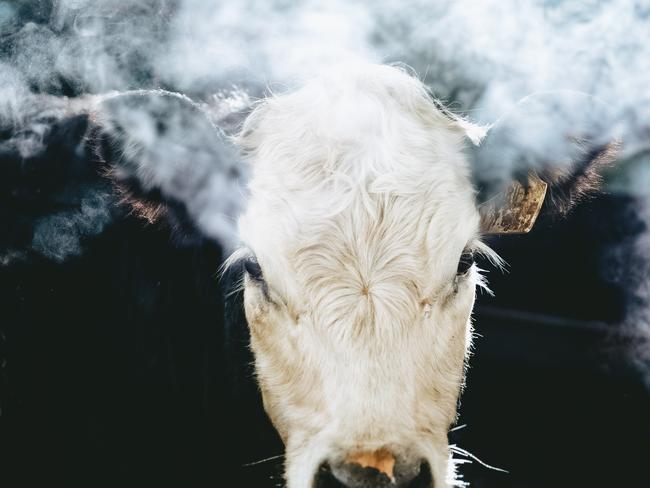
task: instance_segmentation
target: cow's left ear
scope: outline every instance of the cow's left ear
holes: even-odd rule
[[[577,202],[600,187],[602,170],[613,163],[620,151],[621,145],[604,125],[612,118],[607,115],[607,107],[592,97],[576,92],[549,92],[528,97],[518,103],[514,109],[491,126],[485,138],[475,150],[473,172],[478,192],[482,232],[486,234],[525,233],[531,230],[538,216],[565,216]]]

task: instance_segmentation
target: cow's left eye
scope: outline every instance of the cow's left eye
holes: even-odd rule
[[[474,263],[474,252],[465,250],[462,254],[459,261],[457,269],[457,276],[465,275]]]

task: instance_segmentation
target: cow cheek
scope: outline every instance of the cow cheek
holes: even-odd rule
[[[307,360],[303,358],[297,343],[298,337],[284,333],[287,324],[274,322],[280,318],[271,310],[269,314],[250,316],[256,320],[249,323],[251,334],[251,347],[255,357],[255,366],[257,378],[262,394],[264,407],[271,421],[286,445],[293,432],[299,432],[305,435],[314,434],[319,428],[313,424],[322,403],[316,392],[322,391],[320,376],[312,371]]]
[[[420,392],[418,404],[424,408],[419,413],[419,425],[434,425],[439,430],[438,435],[446,434],[447,427],[455,421],[457,412],[457,404],[464,380],[466,355],[471,344],[471,312],[474,300],[474,289],[468,286],[460,290],[456,300],[450,301],[436,311],[438,317],[446,317],[446,323],[437,323],[434,351],[424,351],[425,358],[433,356],[432,368],[425,378],[423,386],[418,390]]]

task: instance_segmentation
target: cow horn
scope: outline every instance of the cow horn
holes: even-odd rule
[[[513,234],[528,233],[532,228],[541,210],[547,191],[547,184],[533,173],[529,173],[526,185],[514,180],[505,190],[483,204],[479,208],[481,220],[481,229],[484,234]]]

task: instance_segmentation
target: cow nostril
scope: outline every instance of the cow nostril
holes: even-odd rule
[[[398,462],[395,468],[395,474],[393,479],[377,469],[350,463],[336,463],[332,469],[329,463],[322,464],[317,471],[314,481],[314,488],[433,488],[433,477],[429,464],[425,462],[411,464]]]
[[[433,477],[429,463],[425,462],[421,462],[418,475],[405,485],[405,488],[432,488],[434,484],[433,481]]]
[[[334,476],[328,463],[323,463],[319,468],[316,474],[315,479],[313,485],[314,488],[346,488],[346,486]]]

